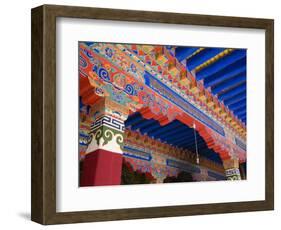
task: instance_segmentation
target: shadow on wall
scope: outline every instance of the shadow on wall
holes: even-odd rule
[[[184,171],[182,171],[176,176],[178,177],[166,177],[163,182],[166,183],[182,182],[192,182],[196,180],[193,180],[192,174]]]
[[[138,171],[134,171],[134,170],[130,163],[123,160],[122,171],[121,179],[121,183],[122,185],[137,184],[149,184],[156,183],[156,178],[154,178],[150,172],[143,173],[143,172],[136,170]]]

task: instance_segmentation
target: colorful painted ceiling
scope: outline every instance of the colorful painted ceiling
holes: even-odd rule
[[[215,162],[230,158],[238,158],[240,162],[246,162],[246,50],[225,48],[206,48],[140,45],[85,42],[80,44],[80,63],[79,67],[80,77],[80,94],[83,104],[93,105],[98,97],[107,97],[121,106],[115,110],[123,116],[129,116],[125,122],[125,127],[174,146],[194,150],[195,146],[193,129],[197,132],[199,153]],[[126,108],[122,112],[119,108]]]
[[[184,62],[188,70],[192,72],[196,77],[196,81],[203,81],[205,89],[207,89],[221,102],[241,121],[246,124],[247,120],[246,111],[246,50],[244,49],[207,48],[183,47],[177,47],[175,51],[175,55],[178,61]]]
[[[171,55],[176,57],[177,61],[184,64],[187,70],[191,72],[195,77],[197,81],[203,82],[204,88],[208,90],[220,102],[233,113],[233,115],[245,124],[246,124],[246,50],[239,50],[220,48],[208,48],[186,47],[178,47],[166,46],[167,50],[169,50]],[[134,113],[126,122],[126,126],[133,130],[137,130],[144,134],[160,140],[164,142],[184,149],[188,149],[195,152],[195,148],[194,133],[193,129],[178,121],[174,121],[163,127],[154,119],[142,119],[142,116],[138,113]],[[200,155],[219,163],[221,162],[219,155],[213,150],[209,148],[203,138],[197,133],[198,150]],[[139,54],[138,47],[132,46],[135,53]]]
[[[135,131],[139,131],[143,135],[147,135],[155,139],[173,146],[183,149],[187,149],[194,153],[196,152],[194,129],[189,127],[185,125],[181,122],[176,120],[162,127],[157,120],[151,119],[143,119],[140,113],[134,113],[126,120],[125,125],[128,129]],[[200,157],[204,157],[220,164],[222,163],[220,156],[213,150],[209,148],[204,139],[203,139],[196,130],[196,139],[198,150]]]

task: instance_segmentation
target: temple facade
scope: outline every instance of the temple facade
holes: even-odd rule
[[[113,185],[126,184],[123,179],[126,172],[125,167],[129,168],[132,172],[143,174],[147,179],[148,183],[162,183],[178,177],[183,172],[191,176],[189,181],[241,180],[246,178],[246,98],[245,87],[246,77],[245,50],[222,48],[205,48],[118,44],[86,42],[79,42],[79,80],[80,116],[79,139],[80,173],[80,186]]]

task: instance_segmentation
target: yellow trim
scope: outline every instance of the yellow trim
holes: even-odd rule
[[[231,53],[234,49],[225,49],[225,50],[221,52],[215,56],[211,58],[195,68],[195,72],[197,72],[208,66],[213,63],[217,61],[223,57]]]
[[[206,48],[200,48],[198,49],[186,58],[186,60],[187,60],[194,56]]]

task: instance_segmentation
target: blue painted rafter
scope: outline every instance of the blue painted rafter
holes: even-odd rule
[[[234,50],[232,53],[224,58],[219,59],[218,61],[212,64],[207,67],[196,73],[196,76],[197,80],[200,80],[212,75],[216,73],[239,60],[244,58],[245,56],[246,58],[246,51],[244,50]]]
[[[195,139],[194,134],[192,138],[191,138],[187,141],[186,142],[187,145],[191,145],[195,144]],[[201,143],[205,143],[204,139],[199,136],[197,132],[196,137],[197,135],[197,139],[196,139],[198,144]]]
[[[246,119],[246,112],[245,114],[240,116],[241,121],[242,120]]]
[[[177,47],[175,52],[176,56],[176,57],[180,62],[185,59],[189,56],[193,54],[193,53],[199,49],[200,48],[194,47]]]
[[[143,127],[141,130],[142,133],[147,133],[152,132],[160,128],[157,127],[159,126],[155,126],[151,125],[152,126]]]
[[[246,110],[242,110],[244,111],[240,111],[236,113],[235,114],[239,117],[245,115],[246,115]]]
[[[147,122],[139,122],[133,125],[132,126],[133,131],[134,130],[143,128],[144,127],[149,126],[153,124],[155,124],[155,122],[158,122],[152,119]]]
[[[232,98],[224,100],[224,105],[229,106],[240,101],[244,99],[246,99],[246,92],[241,92],[243,93],[237,94],[238,95],[232,97]]]
[[[243,85],[240,85],[226,92],[219,95],[218,98],[218,99],[222,101],[223,100],[229,99],[232,98],[232,97],[244,92],[246,89],[246,84],[241,84]]]
[[[164,140],[168,142],[173,141],[182,140],[180,139],[185,139],[185,140],[191,136],[190,133],[186,132],[180,132],[182,133],[178,133],[178,135],[175,135],[169,136],[165,138],[161,137],[163,136],[158,136],[159,138]]]
[[[204,80],[204,84],[205,88],[212,86],[214,86],[226,80],[241,74],[246,74],[246,58],[242,58],[244,59],[239,60],[228,66],[219,71],[212,75],[210,75],[206,78]]]
[[[181,143],[183,148],[191,149],[195,149],[195,141],[194,140],[187,143]],[[200,148],[205,145],[205,142],[203,141],[197,141],[197,147]]]
[[[182,127],[180,127],[169,132],[167,132],[163,131],[163,135],[162,133],[160,137],[164,139],[167,138],[169,138],[171,136],[175,136],[175,134],[179,134],[180,132],[180,134],[186,130],[186,127],[184,126]]]
[[[212,93],[215,95],[225,90],[226,91],[234,85],[240,84],[246,82],[246,75],[242,74],[244,75],[239,75],[236,77],[234,77],[226,81],[225,81],[218,85],[212,88]]]
[[[242,107],[245,107],[246,106],[246,102],[245,98],[242,98],[242,100],[239,100],[239,101],[228,106],[229,109],[233,111]]]
[[[175,123],[171,123],[165,126],[161,127],[161,129],[159,129],[159,128],[152,131],[150,131],[148,132],[150,136],[156,136],[164,131],[166,132],[166,131],[175,129],[176,128],[181,125],[180,124],[179,122],[173,122]]]
[[[175,139],[174,142],[175,143],[184,143],[182,142],[187,143],[191,142],[192,139],[194,144],[194,136],[190,135],[188,137]]]
[[[242,111],[246,111],[246,106],[242,106],[244,107],[240,107],[240,108],[232,111],[236,114],[237,114]]]
[[[223,48],[207,48],[192,57],[191,58],[187,60],[187,67],[189,71],[191,71],[208,60],[212,58],[223,51],[225,49]]]
[[[184,140],[185,141],[188,139],[186,138],[190,138],[190,134],[189,136],[185,135],[178,135],[176,136],[175,136],[171,138],[165,139],[165,141],[170,142],[176,142]],[[160,137],[159,137],[160,139],[162,138]]]

